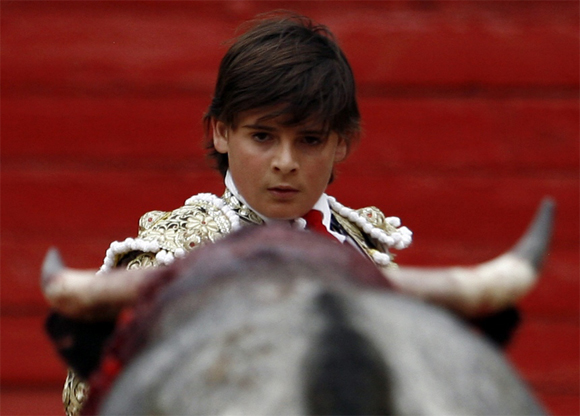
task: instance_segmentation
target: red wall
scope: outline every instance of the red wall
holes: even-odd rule
[[[398,256],[399,264],[467,264],[483,261],[506,250],[524,230],[542,196],[551,195],[558,202],[558,220],[544,275],[536,289],[521,302],[525,320],[507,354],[553,414],[579,414],[579,107],[578,103],[579,19],[578,1],[548,1],[282,2],[233,1],[123,2],[1,2],[2,79],[1,352],[2,414],[61,414],[59,393],[65,372],[41,330],[47,309],[38,289],[40,263],[48,247],[56,244],[71,267],[98,268],[110,241],[136,234],[138,217],[148,210],[177,208],[191,195],[200,192],[222,193],[220,178],[206,164],[201,143],[201,116],[208,105],[219,60],[237,25],[258,13],[277,8],[292,8],[328,25],[335,32],[352,64],[358,82],[361,109],[365,123],[365,136],[355,153],[339,169],[338,179],[329,191],[349,206],[379,205],[388,215],[398,215],[415,233],[414,246]]]

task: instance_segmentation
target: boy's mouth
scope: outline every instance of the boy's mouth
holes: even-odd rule
[[[290,186],[281,185],[281,186],[272,187],[268,188],[268,190],[271,194],[277,198],[284,199],[291,198],[298,193],[298,189],[294,188]]]

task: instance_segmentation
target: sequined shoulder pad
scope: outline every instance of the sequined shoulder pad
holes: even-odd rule
[[[329,197],[331,207],[337,221],[345,230],[369,256],[374,262],[381,266],[387,266],[392,267],[396,266],[392,262],[393,255],[389,251],[390,248],[399,249],[403,249],[409,246],[412,240],[412,232],[406,227],[401,227],[401,220],[397,217],[387,217],[376,207],[367,207],[356,210],[346,207],[336,201],[334,197]]]
[[[231,224],[228,218],[219,207],[205,200],[198,200],[170,212],[152,211],[141,217],[139,224],[139,238],[150,241],[156,241],[161,249],[174,253],[182,251],[188,251],[207,241],[215,242],[217,238],[231,231]]]
[[[188,199],[184,206],[168,212],[162,211],[151,211],[142,216],[139,222],[139,232],[137,238],[129,238],[122,242],[113,242],[108,251],[101,271],[105,272],[117,266],[120,260],[130,253],[138,252],[129,263],[127,268],[148,267],[171,263],[175,257],[183,257],[186,253],[207,242],[214,242],[222,236],[228,234],[239,226],[239,217],[224,202],[221,198],[211,194],[199,194]]]

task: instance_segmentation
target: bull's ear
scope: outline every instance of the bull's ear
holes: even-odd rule
[[[45,329],[58,353],[67,364],[71,368],[83,379],[88,379],[91,373],[98,368],[101,356],[105,343],[113,332],[115,325],[115,321],[90,322],[68,318],[54,312],[50,314],[45,323]]]
[[[482,334],[498,346],[502,348],[506,348],[512,339],[516,329],[517,329],[521,322],[521,315],[519,311],[514,305],[501,311],[485,316],[474,318],[468,321],[474,326],[481,331]]]

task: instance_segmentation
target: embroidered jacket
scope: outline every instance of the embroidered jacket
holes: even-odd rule
[[[114,268],[125,266],[129,269],[148,267],[154,267],[171,263],[174,259],[182,257],[195,248],[208,242],[214,242],[242,226],[255,225],[264,225],[264,220],[227,190],[221,198],[211,194],[199,194],[188,199],[184,206],[169,212],[151,211],[142,216],[140,220],[138,237],[111,244],[100,272],[107,272]],[[355,211],[340,204],[330,196],[332,218],[331,229],[352,239],[358,248],[379,266],[396,267],[392,261],[393,255],[388,251],[389,246],[399,249],[407,247],[411,241],[411,232],[405,227],[400,227],[400,220],[395,217],[386,218],[380,210],[375,207],[367,207]]]

